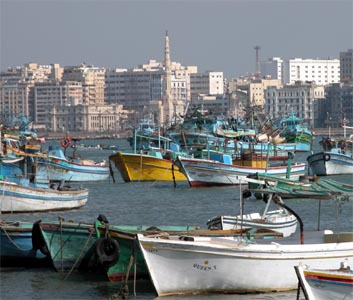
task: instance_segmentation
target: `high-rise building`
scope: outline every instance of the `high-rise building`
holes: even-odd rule
[[[199,97],[203,95],[208,96],[224,95],[224,77],[223,72],[216,72],[208,71],[204,73],[190,73],[190,78],[191,102],[200,98]]]
[[[64,67],[64,70],[62,78],[63,81],[74,81],[82,83],[83,95],[83,104],[86,105],[104,104],[105,73],[105,68],[93,67],[95,66],[82,64],[83,65],[77,66]]]
[[[294,84],[286,85],[278,87],[269,86],[265,91],[265,112],[267,116],[276,119],[293,113],[298,117],[303,119],[309,127],[314,127],[315,123],[318,118],[316,110],[316,102],[325,98],[325,90],[323,85],[318,85],[314,83],[306,83],[299,81]]]
[[[340,53],[340,80],[342,81],[353,80],[353,49],[348,49],[347,51],[341,52]]]
[[[337,59],[301,59],[303,58],[286,59],[282,60],[281,58],[275,57],[261,64],[261,71],[263,78],[270,76],[274,79],[281,79],[284,84],[293,84],[297,81],[310,82],[314,81],[319,85],[327,85],[333,83],[338,83],[340,80],[340,61]]]
[[[264,77],[269,77],[272,79],[277,79],[282,80],[282,75],[283,59],[282,59],[279,57],[272,57],[274,58],[270,58],[266,61],[261,62],[261,68],[260,66],[261,72],[262,75],[263,73]]]
[[[48,113],[54,106],[73,106],[78,105],[83,103],[83,96],[82,83],[78,82],[74,82],[68,81],[64,82],[53,81],[45,83],[35,83],[33,87],[33,99],[31,99],[31,103],[33,103],[33,121],[37,123],[42,125],[46,124]]]

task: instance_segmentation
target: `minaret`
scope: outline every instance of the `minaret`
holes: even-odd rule
[[[170,50],[168,32],[169,31],[166,31],[165,40],[165,59],[164,63],[165,67],[165,81],[164,92],[163,115],[164,113],[163,119],[166,125],[169,125],[171,121],[172,117],[173,109],[173,100],[171,94],[171,69]]]
[[[166,100],[170,100],[171,84],[171,72],[170,68],[171,64],[170,55],[170,49],[169,42],[168,31],[166,31],[165,40],[165,62],[164,60],[165,68],[165,90]]]

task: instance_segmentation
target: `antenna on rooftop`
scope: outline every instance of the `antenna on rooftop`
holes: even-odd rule
[[[259,79],[260,77],[260,63],[259,54],[261,47],[259,46],[255,46],[254,48],[256,52],[256,68],[255,75],[256,79]]]

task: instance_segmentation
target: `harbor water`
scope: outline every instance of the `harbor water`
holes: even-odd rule
[[[87,204],[79,210],[45,213],[15,214],[0,215],[2,221],[57,221],[59,217],[76,222],[93,223],[99,214],[104,214],[112,225],[148,225],[152,226],[169,225],[198,225],[205,229],[207,220],[215,215],[230,214],[239,214],[240,208],[240,192],[245,186],[194,188],[190,188],[187,183],[177,183],[175,188],[173,182],[129,183],[123,182],[117,170],[113,167],[115,182],[111,179],[101,182],[82,183],[82,186],[89,189],[89,199]],[[118,299],[118,294],[123,284],[119,283],[109,282],[106,276],[90,273],[85,274],[73,272],[68,276],[49,267],[33,268],[24,268],[1,268],[0,279],[0,298],[5,300],[26,299],[45,299],[49,300],[64,299]],[[321,219],[318,223],[318,213],[319,201],[311,199],[289,199],[285,203],[300,215],[304,223],[304,230],[329,229],[343,231],[351,231],[353,227],[353,201],[338,202],[334,200],[326,200],[321,202]],[[238,295],[202,295],[170,297],[157,297],[152,284],[148,281],[137,281],[135,285],[129,284],[129,299],[148,299],[183,300],[188,299],[253,300],[279,300],[296,299],[297,295],[296,291],[273,293]],[[100,150],[92,147],[85,150],[77,150],[81,157],[98,160],[107,159],[112,152],[108,150]],[[129,146],[125,140],[87,140],[81,142],[90,145],[102,144],[107,145],[116,145],[122,151],[126,150]],[[265,208],[265,202],[251,198],[246,200],[244,205],[245,213],[260,212]],[[331,178],[338,181],[352,184],[352,176],[335,176]],[[303,162],[306,158],[307,154],[297,154],[295,160]],[[313,150],[320,150],[318,143]],[[304,299],[302,292],[300,299]]]

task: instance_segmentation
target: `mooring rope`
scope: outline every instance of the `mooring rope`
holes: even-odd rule
[[[82,248],[80,253],[72,267],[68,273],[65,277],[64,280],[66,280],[70,275],[75,268],[77,264],[81,258],[86,247],[87,247],[88,243],[90,240],[94,231],[95,230],[90,229],[90,233],[83,247]]]

